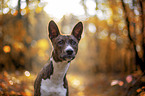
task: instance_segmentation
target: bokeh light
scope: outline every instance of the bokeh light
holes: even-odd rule
[[[10,8],[16,8],[18,4],[18,2],[17,4],[18,0],[9,0],[7,4],[9,7]],[[4,1],[5,1],[6,0],[4,0]]]
[[[116,34],[112,33],[111,34],[110,36],[111,40],[115,41],[117,37]]]
[[[26,71],[24,72],[25,76],[29,77],[31,75],[29,71]]]
[[[77,89],[82,91],[83,89],[84,84],[83,86],[84,83],[83,78],[80,77],[75,75],[70,74],[67,76],[69,83],[70,81],[71,86],[75,88],[77,88]]]
[[[3,14],[7,14],[8,13],[10,9],[8,8],[4,8],[3,10]]]
[[[24,9],[22,9],[21,14],[21,15],[25,15],[26,14],[26,10]]]
[[[6,53],[9,53],[11,51],[11,47],[8,45],[7,45],[3,47],[3,51]]]
[[[44,10],[49,16],[54,17],[54,20],[55,18],[58,22],[64,15],[67,15],[72,14],[76,16],[80,16],[80,17],[86,14],[85,13],[85,12],[83,7],[80,2],[80,0],[47,0],[47,2],[46,0],[47,4],[44,8]],[[64,4],[65,1],[65,6]]]
[[[141,46],[137,44],[136,48],[137,52],[141,51]]]
[[[13,81],[11,79],[9,82],[10,85],[13,85]]]
[[[88,27],[90,32],[93,33],[97,32],[96,31],[96,26],[92,23],[90,23]]]
[[[104,39],[108,37],[108,32],[105,30],[102,31],[98,33],[98,38],[100,39]]]
[[[88,14],[93,16],[94,15],[96,14],[96,9],[95,11],[96,7],[96,4],[94,0],[86,0],[85,2],[85,6],[86,4]]]
[[[133,81],[133,77],[130,75],[129,74],[126,78],[127,83],[131,83]]]

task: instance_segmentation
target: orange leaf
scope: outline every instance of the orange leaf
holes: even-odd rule
[[[140,88],[135,91],[138,92],[138,93],[142,91],[142,89]]]

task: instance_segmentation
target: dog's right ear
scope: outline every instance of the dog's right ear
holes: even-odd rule
[[[59,29],[58,28],[56,24],[52,19],[49,23],[48,28],[49,33],[49,37],[52,41],[52,39],[58,37],[56,36],[60,35]]]

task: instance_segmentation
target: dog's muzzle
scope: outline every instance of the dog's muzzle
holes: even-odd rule
[[[75,57],[74,51],[70,49],[68,50],[66,50],[65,55],[61,56],[62,59],[66,61],[70,61],[74,59]]]

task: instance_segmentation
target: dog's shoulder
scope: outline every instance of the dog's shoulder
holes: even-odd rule
[[[34,90],[35,88],[34,92],[34,96],[40,96],[40,88],[42,79],[44,79],[44,80],[48,78],[50,78],[50,77],[53,73],[53,65],[51,61],[47,61],[50,63],[45,64],[45,65],[38,74],[36,79],[34,83]]]
[[[40,74],[42,74],[42,78],[45,79],[49,78],[50,80],[50,77],[53,73],[53,65],[51,60],[50,62],[45,65],[41,71]]]

